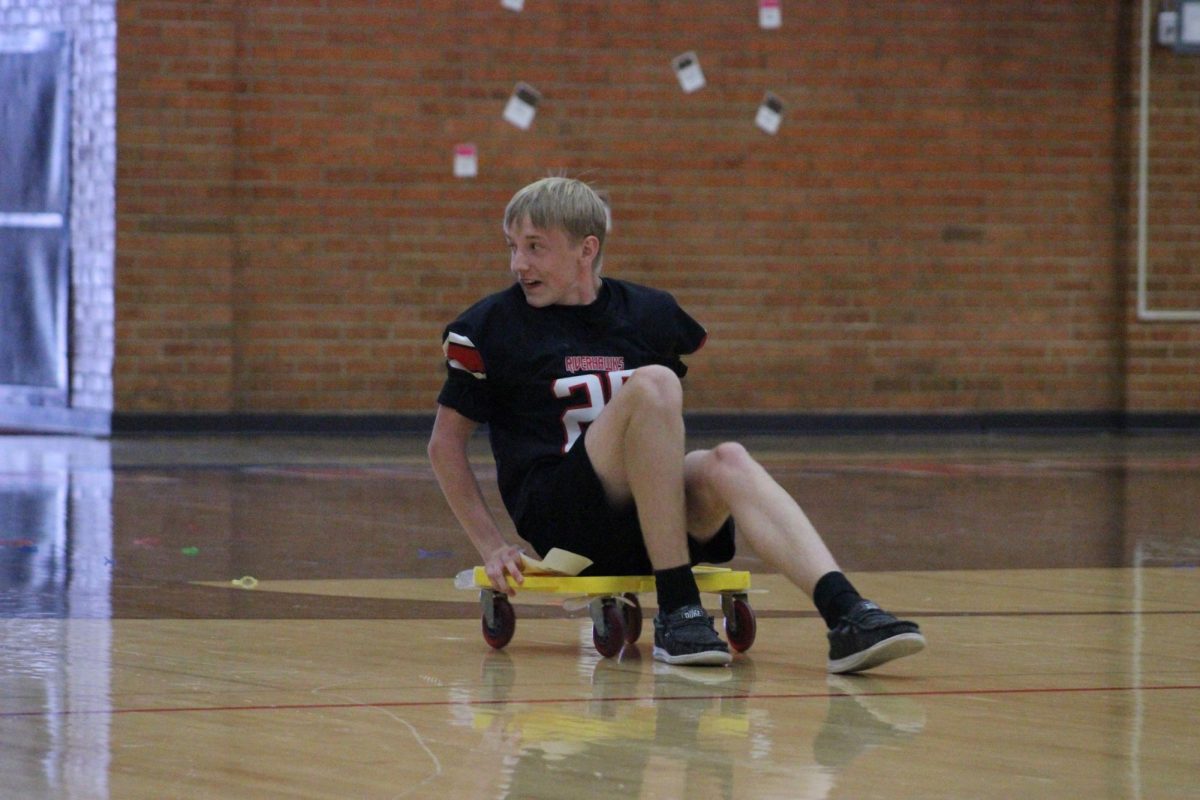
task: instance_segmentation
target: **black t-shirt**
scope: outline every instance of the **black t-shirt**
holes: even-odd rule
[[[510,516],[519,518],[524,508],[523,486],[533,471],[559,462],[635,368],[653,364],[668,366],[682,378],[687,368],[679,358],[701,348],[707,333],[667,292],[605,277],[596,300],[587,306],[530,306],[518,285],[480,300],[446,328],[443,337],[448,375],[437,402],[489,427],[490,443],[497,467],[500,492]]]

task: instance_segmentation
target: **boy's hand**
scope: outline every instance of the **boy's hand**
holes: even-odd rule
[[[507,576],[511,576],[517,584],[523,583],[523,576],[521,571],[523,567],[523,549],[517,546],[506,544],[493,551],[485,562],[485,570],[491,582],[493,589],[511,596],[516,594],[516,589],[508,584]]]

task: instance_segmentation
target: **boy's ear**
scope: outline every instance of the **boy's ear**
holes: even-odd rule
[[[582,242],[582,254],[585,256],[590,256],[594,259],[598,253],[599,247],[599,242],[597,237],[593,235],[587,235]]]

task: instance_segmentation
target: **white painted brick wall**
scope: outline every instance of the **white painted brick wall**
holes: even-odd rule
[[[71,407],[112,412],[113,406],[115,212],[116,136],[116,0],[0,0],[0,30],[11,32],[33,29],[66,31],[72,44],[71,119],[72,139],[70,221],[72,276]]]

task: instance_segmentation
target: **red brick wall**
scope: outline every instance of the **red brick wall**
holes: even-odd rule
[[[1193,411],[1200,409],[1200,321],[1194,321],[1200,314],[1200,140],[1197,136],[1200,108],[1200,55],[1181,55],[1168,48],[1156,46],[1149,49],[1148,158],[1146,174],[1145,259],[1146,291],[1140,306],[1150,313],[1190,312],[1191,322],[1150,321],[1139,319],[1136,282],[1137,248],[1137,150],[1131,151],[1131,217],[1128,322],[1126,337],[1127,406],[1131,411],[1168,412],[1183,408]],[[1140,121],[1141,49],[1136,49],[1132,66],[1135,109],[1130,118],[1132,127]],[[1138,132],[1135,128],[1129,137],[1137,146]]]
[[[238,32],[232,3],[118,3],[117,332],[115,375],[116,411],[176,412],[237,410],[241,403],[234,390],[237,380],[234,353],[242,333],[234,328],[234,301],[243,295],[234,289],[239,226],[253,225],[253,220],[239,217],[238,198],[246,192],[236,173],[239,99],[234,80],[238,67]]]
[[[691,361],[689,408],[696,411],[1113,411],[1130,410],[1200,411],[1196,324],[1139,324],[1131,318],[1131,220],[1137,13],[1123,4],[1002,0],[829,3],[784,0],[782,30],[760,30],[753,0],[690,0],[686,3],[529,1],[519,14],[496,1],[205,3],[133,1],[119,4],[117,411],[126,412],[429,412],[442,377],[439,342],[442,326],[473,299],[508,283],[499,216],[513,190],[551,171],[583,176],[612,196],[615,226],[606,250],[606,273],[670,289],[710,331],[709,346]],[[1191,181],[1156,185],[1156,203],[1195,206],[1195,59],[1172,58],[1177,84],[1157,83],[1158,100],[1178,99],[1171,117],[1180,154],[1192,147]],[[501,119],[504,103],[518,80],[534,85],[544,96],[531,130],[521,131]],[[683,94],[669,62],[686,50],[696,50],[709,85]],[[770,137],[752,123],[766,89],[786,102],[782,129]],[[480,175],[466,180],[452,177],[452,147],[463,140],[479,145]],[[1179,288],[1198,273],[1183,244],[1172,250]]]

